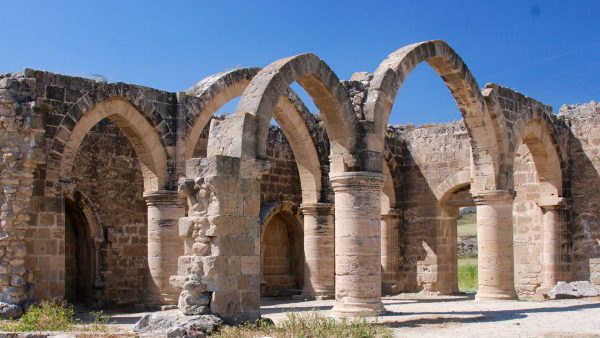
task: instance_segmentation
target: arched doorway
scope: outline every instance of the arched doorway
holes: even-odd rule
[[[292,213],[286,211],[278,210],[282,207],[275,207],[263,221],[261,235],[261,296],[274,297],[281,297],[290,296],[301,293],[303,281],[304,266],[303,251],[303,241],[300,223]]]
[[[89,307],[98,307],[104,304],[103,285],[99,271],[101,262],[100,255],[103,238],[102,234],[95,233],[102,230],[96,227],[96,223],[90,210],[77,192],[74,199],[65,197],[65,297],[67,301],[75,304],[79,303]]]
[[[563,280],[563,271],[564,267],[561,261],[561,247],[564,239],[561,212],[564,202],[562,195],[562,172],[560,160],[549,131],[541,120],[532,120],[521,131],[520,140],[515,149],[513,163],[513,182],[516,195],[513,206],[513,232],[515,256],[515,288],[519,296],[529,297],[546,294],[558,281]]]

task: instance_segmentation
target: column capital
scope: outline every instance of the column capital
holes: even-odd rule
[[[566,209],[568,206],[568,199],[561,197],[555,197],[551,198],[541,199],[537,203],[539,207],[543,209],[543,211]]]
[[[385,179],[383,174],[375,172],[342,172],[330,174],[330,181],[334,192],[338,192],[358,190],[381,191]]]
[[[513,190],[486,190],[488,191],[483,191],[472,193],[475,204],[478,205],[499,204],[504,203],[512,203],[517,193]]]
[[[304,203],[300,205],[300,209],[303,215],[310,215],[314,216],[325,215],[334,215],[334,203]]]
[[[145,192],[143,195],[143,197],[146,202],[148,206],[169,205],[183,205],[182,201],[177,191],[161,190],[155,190],[157,191]]]

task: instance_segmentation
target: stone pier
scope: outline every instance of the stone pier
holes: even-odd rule
[[[515,195],[514,191],[502,190],[494,190],[474,194],[477,211],[478,271],[478,291],[476,295],[476,300],[498,299],[503,300],[517,298],[514,283],[514,264],[512,208]]]
[[[344,316],[376,316],[385,312],[381,299],[381,236],[380,225],[381,209],[380,196],[384,178],[382,174],[370,172],[333,173],[330,177],[335,194],[335,304],[332,311],[337,315]]]
[[[302,204],[301,208],[304,219],[304,254],[305,258],[303,298],[308,299],[329,299],[333,298],[335,293],[334,246],[334,225],[333,204],[327,203],[314,203],[312,204]]]
[[[178,193],[174,191],[165,191],[161,190],[148,193],[143,195],[148,207],[148,258],[149,276],[145,300],[145,304],[150,306],[161,305],[176,305],[180,292],[169,283],[170,276],[176,274],[178,257],[183,255],[183,242],[178,233],[178,220],[186,214]]]
[[[172,284],[182,290],[178,305],[185,314],[192,315],[210,312],[219,316],[229,323],[257,320],[260,316],[260,238],[259,234],[260,190],[260,176],[268,166],[264,160],[242,160],[238,158],[218,155],[202,159],[190,159],[187,163],[186,174],[188,178],[180,180],[179,191],[188,199],[189,215],[180,220],[180,235],[186,239],[186,255],[179,258],[178,275],[171,277]]]

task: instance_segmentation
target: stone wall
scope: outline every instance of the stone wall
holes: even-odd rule
[[[600,133],[600,104],[591,101],[590,104],[566,106],[561,107],[559,117],[568,125],[571,134],[569,138],[569,154],[571,185],[571,223],[569,227],[569,245],[571,250],[570,265],[573,280],[588,280],[590,275],[590,259],[600,257]]]
[[[393,155],[400,158],[402,179],[396,184],[402,185],[400,205],[404,215],[403,228],[401,285],[403,291],[413,292],[422,290],[435,292],[438,288],[437,284],[441,282],[438,278],[438,265],[447,248],[442,245],[456,238],[450,239],[448,229],[438,221],[442,211],[439,206],[440,187],[448,187],[443,189],[442,194],[462,184],[469,183],[470,150],[469,139],[463,124],[458,121],[450,124],[416,128],[398,128],[393,131],[398,134],[398,138],[405,144],[406,150],[403,155]],[[400,147],[387,147],[394,152],[400,152]]]
[[[514,165],[514,183],[516,195],[513,206],[513,232],[515,259],[515,287],[518,294],[531,296],[535,294],[535,289],[541,285],[541,258],[542,212],[538,205],[540,193],[536,168],[531,152],[525,144],[521,144],[517,152]]]
[[[261,200],[263,203],[273,201],[288,201],[299,204],[302,202],[301,187],[297,167],[293,153],[281,129],[275,126],[271,126],[269,130],[268,140],[267,155],[271,167],[267,174],[263,175],[261,179]]]
[[[31,259],[27,255],[28,250],[27,241],[30,227],[36,224],[37,220],[32,211],[36,208],[31,197],[34,190],[34,172],[37,165],[43,161],[43,154],[40,150],[44,143],[43,134],[43,121],[32,103],[35,93],[35,82],[21,74],[0,75],[0,197],[2,203],[0,209],[0,287],[2,291],[0,301],[16,304],[29,297],[27,285],[33,281]],[[50,261],[36,263],[49,264],[55,263]]]

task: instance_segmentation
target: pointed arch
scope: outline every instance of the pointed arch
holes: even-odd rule
[[[93,127],[106,117],[121,129],[133,146],[140,163],[144,181],[144,191],[151,191],[163,189],[167,182],[167,156],[164,145],[157,129],[153,127],[139,110],[129,101],[123,97],[112,97],[94,105],[76,120],[71,128],[66,124],[58,127],[65,130],[64,142],[59,136],[53,141],[64,143],[59,169],[59,178],[67,181],[71,179],[74,164],[77,153],[85,137]]]
[[[562,197],[564,185],[563,172],[563,165],[558,147],[548,126],[542,118],[536,118],[527,122],[516,133],[516,142],[511,154],[508,158],[508,167],[512,167],[520,145],[525,144],[531,153],[532,157],[537,173],[537,177],[543,191],[544,198]],[[510,179],[510,187],[514,190],[514,180]]]
[[[325,123],[330,141],[333,165],[338,167],[341,171],[345,171],[343,165],[353,167],[360,165],[357,159],[341,159],[346,154],[352,154],[356,151],[357,139],[356,135],[357,119],[347,93],[338,78],[329,67],[315,55],[309,53],[286,58],[274,62],[259,72],[253,79],[244,93],[236,109],[236,114],[223,122],[222,128],[236,130],[236,132],[229,132],[220,140],[221,146],[214,150],[214,154],[245,158],[257,158],[261,159],[266,157],[266,145],[269,123],[281,96],[285,94],[292,82],[298,82],[310,95],[320,110],[320,115]],[[257,137],[238,137],[245,133],[250,133]]]
[[[301,184],[303,203],[316,203],[322,198],[321,185],[322,179],[321,166],[312,127],[316,126],[317,122],[298,96],[288,87],[280,96],[274,109],[272,115],[279,125],[288,140],[297,164]],[[259,72],[260,68],[242,68],[209,77],[187,91],[188,95],[194,96],[199,100],[194,102],[188,111],[193,112],[186,116],[186,124],[191,127],[185,136],[185,159],[191,158],[202,131],[215,112],[225,103],[241,95],[248,86],[252,78]]]
[[[434,40],[412,44],[399,49],[388,56],[378,67],[371,82],[364,109],[365,118],[374,124],[374,132],[380,136],[368,138],[369,149],[373,151],[383,151],[383,137],[396,95],[407,77],[420,62],[427,62],[440,76],[452,94],[460,110],[470,137],[474,156],[475,172],[475,190],[495,189],[497,185],[499,148],[499,141],[496,137],[494,118],[487,109],[486,103],[477,83],[464,62],[456,52],[446,43],[440,40]]]

